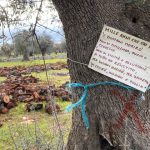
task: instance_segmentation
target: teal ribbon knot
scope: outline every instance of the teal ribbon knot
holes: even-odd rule
[[[67,87],[72,88],[83,88],[84,90],[84,91],[80,99],[76,103],[69,105],[66,109],[67,112],[70,112],[73,108],[78,107],[80,107],[82,115],[82,117],[87,129],[89,129],[90,126],[88,116],[87,118],[86,109],[86,103],[88,95],[88,90],[91,88],[101,85],[109,85],[118,86],[128,90],[135,90],[135,89],[129,86],[116,82],[97,82],[99,83],[89,84],[85,85],[80,83],[71,83],[66,85]],[[150,88],[149,86],[148,91]]]

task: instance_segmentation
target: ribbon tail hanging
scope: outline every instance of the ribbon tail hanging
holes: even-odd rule
[[[89,120],[86,113],[86,99],[88,95],[88,88],[86,87],[82,97],[82,103],[81,107],[82,117],[87,129],[91,128],[90,127]]]

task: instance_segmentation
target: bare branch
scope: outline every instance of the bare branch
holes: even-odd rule
[[[56,33],[60,35],[65,38],[65,36],[59,32],[49,28],[43,25],[38,22],[37,24],[42,27],[44,27],[44,28]]]
[[[6,19],[6,22],[8,27],[9,33],[13,41],[13,37],[11,33],[10,26],[7,13],[5,9],[0,5],[0,7],[3,11],[5,15]]]
[[[39,14],[42,9],[43,0],[41,0],[41,1],[38,11],[36,18],[36,19],[34,26],[33,31],[35,34],[36,28],[38,21]]]

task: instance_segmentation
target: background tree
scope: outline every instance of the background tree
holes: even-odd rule
[[[49,35],[43,34],[42,35],[38,37],[39,42],[42,48],[45,49],[45,53],[50,54],[54,51],[53,50],[54,43]],[[39,53],[41,53],[36,41],[34,42],[36,42],[36,46],[38,50]]]
[[[66,44],[65,40],[63,40],[59,43],[55,43],[54,46],[53,50],[54,48],[54,52],[59,53],[67,52],[66,48]]]
[[[76,0],[72,1],[68,0],[52,0],[55,6],[59,13],[60,18],[63,24],[67,44],[68,52],[68,57],[73,60],[88,64],[92,53],[95,47],[98,40],[104,24],[108,25],[115,28],[146,40],[150,40],[150,0],[143,1],[109,0]],[[94,88],[90,90],[89,95],[89,99],[86,110],[90,121],[90,129],[86,130],[85,126],[82,119],[80,110],[76,109],[73,112],[73,119],[72,129],[69,138],[68,144],[66,148],[68,150],[114,150],[121,149],[144,150],[148,150],[149,148],[148,144],[149,140],[148,136],[144,137],[136,129],[129,130],[129,128],[133,123],[130,117],[131,122],[128,125],[126,134],[124,128],[117,130],[113,128],[115,118],[115,114],[116,106],[119,102],[119,98],[116,104],[116,98],[109,92],[113,89],[117,90],[121,90],[126,98],[129,96],[129,92],[117,87],[105,86],[102,87]],[[78,64],[73,62],[69,60],[68,62],[71,79],[72,82],[77,82],[85,84],[93,83],[103,81],[113,81],[113,80],[105,76],[91,70],[85,65]],[[149,112],[149,106],[150,92],[145,93],[146,99],[143,103],[144,108],[138,108],[138,114],[140,114],[142,119],[145,124],[149,125],[148,122],[150,121]],[[80,96],[80,91],[75,91],[74,95],[74,99],[78,99]],[[120,106],[117,106],[117,111],[121,111]],[[145,112],[141,111],[145,108]],[[111,147],[109,143],[112,143]],[[124,142],[126,139],[127,143]]]
[[[60,45],[61,52],[67,52],[66,45],[66,41],[64,40],[63,39],[59,45]]]
[[[2,55],[6,56],[8,59],[11,57],[14,51],[14,48],[12,44],[5,43],[7,44],[4,44],[1,48]]]
[[[16,51],[17,54],[22,55],[23,55],[23,60],[25,61],[29,60],[29,56],[32,56],[37,54],[41,54],[41,52],[37,42],[34,36],[32,36],[32,35],[29,31],[23,30],[25,31],[19,32],[17,33],[14,39],[14,43]],[[49,54],[53,52],[53,43],[54,43],[51,38],[51,37],[45,34],[41,33],[38,37],[38,40],[41,46],[41,47],[45,49],[45,53],[48,53]]]
[[[23,61],[28,61],[29,59],[29,46],[31,42],[30,41],[30,33],[28,31],[24,30],[24,31],[17,33],[15,37],[13,43],[14,41],[15,49],[16,53],[22,55],[23,55]]]

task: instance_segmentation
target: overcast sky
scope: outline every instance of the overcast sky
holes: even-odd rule
[[[46,34],[51,35],[52,39],[56,42],[60,42],[64,37],[63,34],[62,25],[57,13],[55,9],[50,9],[50,7],[52,7],[49,1],[45,0],[44,1],[42,8],[42,12],[39,16],[40,20],[39,21],[40,24],[46,27],[47,27],[47,29],[38,25],[37,28],[37,32],[38,34],[42,34],[43,32]],[[17,32],[24,29],[28,30],[30,28],[31,24],[34,24],[36,19],[37,11],[38,13],[37,9],[27,9],[29,10],[25,12],[27,13],[22,14],[20,18],[20,25],[12,25],[10,26],[10,30],[13,36],[16,32]],[[9,0],[0,0],[0,5],[4,7],[9,13],[10,14],[12,14],[12,12],[7,6]],[[9,39],[9,43],[11,38],[11,37],[8,31],[8,29],[6,26],[4,32],[7,37],[7,42]],[[36,5],[38,9],[40,5],[40,0],[39,2],[36,2]],[[2,28],[0,28],[0,35],[2,35]]]

